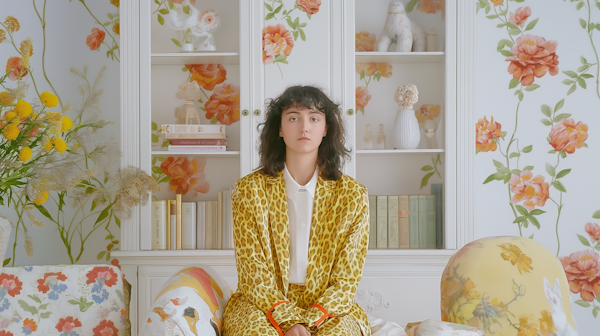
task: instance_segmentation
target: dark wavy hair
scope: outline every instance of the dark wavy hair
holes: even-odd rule
[[[317,166],[322,177],[329,180],[336,180],[343,175],[342,168],[345,162],[349,157],[350,150],[345,147],[345,129],[339,105],[333,102],[321,89],[311,86],[293,86],[288,88],[279,96],[269,101],[261,135],[259,147],[260,165],[258,169],[271,176],[275,176],[284,169],[284,164],[286,156],[286,146],[284,140],[279,135],[283,110],[291,107],[312,109],[316,109],[324,113],[327,126],[326,136],[322,140],[318,150]]]

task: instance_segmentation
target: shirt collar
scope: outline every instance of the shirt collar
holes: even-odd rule
[[[296,195],[299,190],[303,189],[307,190],[310,196],[314,199],[316,187],[318,176],[318,169],[315,169],[313,176],[309,182],[304,186],[299,185],[293,178],[289,172],[284,162],[283,176],[284,174],[285,186],[288,199],[294,199]]]

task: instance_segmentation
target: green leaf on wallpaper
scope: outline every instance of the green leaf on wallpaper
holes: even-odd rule
[[[569,95],[575,91],[577,87],[574,83],[570,88],[567,93],[567,95]]]
[[[41,304],[38,309],[41,310],[46,310],[47,308],[50,303],[51,302],[47,302],[49,303]]]
[[[502,55],[507,57],[514,56],[514,55],[511,51],[507,50],[499,50],[499,51]]]
[[[489,175],[484,181],[483,184],[486,184],[496,179],[495,176],[497,174],[493,174]]]
[[[106,27],[112,24],[111,22],[107,22],[102,25]]]
[[[265,17],[266,22],[267,21],[274,18],[275,16],[276,15],[272,12],[268,13]]]
[[[164,19],[159,13],[157,17],[157,18],[160,25],[164,25]]]
[[[504,184],[508,183],[511,177],[511,175],[510,174],[506,174],[504,177],[503,182]]]
[[[162,147],[168,147],[170,144],[168,140],[164,140],[161,146]]]
[[[164,15],[165,15],[169,14],[169,10],[165,8],[161,9],[160,8],[159,13],[160,13]]]
[[[159,184],[162,183],[167,183],[171,181],[172,179],[172,178],[167,176],[165,177],[164,177],[158,182]]]
[[[218,120],[217,121],[217,117],[215,114],[212,119],[210,121],[211,124],[216,124]]]
[[[513,23],[511,22],[507,22],[507,26],[511,29],[519,29],[519,27]]]
[[[580,61],[582,64],[586,64],[588,63],[586,58],[584,56],[580,56]]]
[[[522,33],[520,29],[509,29],[508,31],[510,35],[518,35]]]
[[[8,265],[10,262],[11,258],[8,258],[4,260],[3,265],[4,266]]]
[[[522,171],[518,169],[514,169],[509,172],[513,175],[520,175]]]
[[[298,31],[296,30],[292,32],[294,39],[294,40],[298,40],[297,39],[299,35]]]
[[[155,3],[159,5],[160,5],[160,2],[158,0],[154,0]]]
[[[564,99],[563,99],[558,102],[557,103],[554,108],[554,112],[556,112],[561,109],[564,105]]]
[[[307,26],[307,23],[301,23],[299,26],[299,28],[302,28]]]
[[[170,9],[172,10],[176,10],[176,8],[174,4],[170,1],[167,1],[168,4]]]
[[[558,114],[554,119],[555,124],[556,123],[564,119],[571,117],[571,114],[568,113]]]
[[[569,70],[567,71],[563,71],[563,73],[572,78],[576,78],[578,77],[577,73],[573,72],[575,71]]]
[[[105,239],[106,240],[112,240],[114,237],[114,235],[110,235],[110,234],[106,236]]]
[[[600,311],[600,307],[597,306],[596,305],[592,311],[592,313],[595,319],[596,317],[597,319],[598,313]]]
[[[507,88],[512,89],[519,85],[519,80],[514,78],[513,77],[509,83],[509,87]]]
[[[34,203],[33,205],[37,208],[40,213],[41,213],[46,217],[51,220],[53,220],[52,216],[51,216],[47,210],[43,205],[39,205]]]
[[[598,9],[600,9],[600,3],[596,2],[595,4]]]
[[[491,20],[496,19],[500,16],[496,15],[489,15],[485,17],[489,18],[487,19],[493,19]]]
[[[592,217],[596,219],[600,219],[600,210],[598,210],[594,212],[592,216]]]
[[[432,166],[426,165],[427,166],[424,166],[420,169],[423,171],[430,171],[434,169]]]
[[[585,29],[587,25],[586,21],[583,19],[581,18],[580,17],[579,22],[581,26],[581,27]]]
[[[518,212],[524,216],[527,216],[529,214],[525,207],[524,207],[520,205],[516,205],[516,210],[517,208]]]
[[[154,131],[158,130],[157,124],[155,122],[151,122],[151,130]]]
[[[47,312],[40,313],[40,318],[45,319],[49,318],[52,313],[51,311],[47,311]]]
[[[111,207],[107,207],[101,212],[97,219],[95,223],[96,224],[100,222],[105,219],[108,215],[110,208]]]
[[[412,0],[406,5],[405,9],[407,13],[409,13],[413,10],[415,6],[418,2],[420,0]]]
[[[184,72],[188,72],[189,71],[187,67],[183,66],[185,67],[182,67],[181,71]]]
[[[560,151],[560,155],[562,159],[563,157],[563,159],[567,157],[567,153],[564,151]]]
[[[501,23],[497,25],[497,28],[502,28],[506,26],[506,23]]]
[[[532,84],[528,86],[524,89],[527,91],[531,91],[535,90],[541,86],[536,84]]]
[[[522,151],[525,153],[530,153],[532,151],[533,145],[529,145],[529,146],[524,147]]]
[[[552,150],[548,151],[548,154],[554,154],[557,152],[555,150]]]
[[[300,34],[301,39],[304,41],[306,41],[306,36],[303,30],[304,29],[298,28],[298,30]]]
[[[579,79],[578,77],[578,83],[582,88],[586,89],[586,83],[584,79],[580,77]]]
[[[520,157],[520,153],[514,152],[510,154],[509,157],[510,158]]]
[[[577,235],[579,239],[582,244],[589,247],[590,245],[590,244],[587,238],[586,238],[581,235],[577,234]]]
[[[290,28],[294,29],[294,24],[291,18],[288,16],[286,19],[286,21],[290,27]]]
[[[596,244],[595,249],[599,251],[600,251],[600,244]],[[595,298],[598,299],[598,298],[599,297]]]
[[[18,300],[18,302],[22,309],[32,314],[32,315],[36,315],[38,314],[38,310],[36,307],[30,306],[23,300]]]
[[[551,185],[557,189],[558,191],[566,193],[567,192],[565,187],[564,186],[561,182],[557,180],[557,181],[552,182]]]
[[[181,43],[176,39],[174,38],[170,39],[174,42],[173,43],[179,47],[181,47]]]
[[[108,261],[110,260],[111,256],[111,252],[108,252],[106,255],[105,260]]]
[[[580,10],[584,5],[584,4],[583,2],[579,2],[576,6],[576,10]]]
[[[185,5],[184,7],[183,5],[183,12],[188,15],[190,14],[190,7],[189,5]]]
[[[501,168],[505,166],[500,162],[496,160],[493,160],[494,165],[498,168]]]
[[[93,211],[96,207],[97,205],[96,200],[93,200],[92,202],[90,211]]]
[[[586,79],[593,78],[594,76],[590,74],[581,74],[580,77]]]
[[[542,214],[546,213],[546,212],[540,209],[535,209],[530,212],[531,215],[538,216]]]
[[[34,301],[38,303],[41,303],[42,302],[40,298],[36,295],[28,295],[26,296],[30,298]]]
[[[307,13],[307,18],[310,20],[312,17],[312,15]]]
[[[548,117],[551,117],[552,113],[552,108],[551,110],[550,106],[544,104],[544,105],[541,106],[541,110],[544,115]]]
[[[570,85],[576,82],[574,81],[576,80],[566,79],[561,82],[566,85]]]
[[[557,180],[558,179],[561,178],[565,176],[571,172],[571,169],[565,169],[561,171],[556,175]]]
[[[161,174],[162,172],[163,171],[159,168],[161,167],[155,166],[153,167],[152,168],[152,172],[155,174]]]
[[[513,223],[525,223],[527,222],[527,218],[524,216],[520,216],[514,219]]]
[[[556,173],[555,171],[555,167],[550,164],[551,163],[547,163],[545,164],[546,170],[550,176],[554,177]]]
[[[274,13],[279,13],[283,7],[283,5],[281,5],[275,9]]]
[[[524,96],[521,90],[518,90],[518,97],[519,101],[522,101]]]
[[[534,169],[534,166],[527,166],[522,169],[524,170],[529,170],[530,171]]]
[[[113,215],[113,217],[115,221],[115,222],[119,228],[121,227],[121,223],[119,218],[115,215]]]
[[[272,6],[268,4],[265,2],[264,5],[269,12],[272,12],[273,10]]]
[[[429,180],[434,174],[434,172],[429,172],[431,173],[426,174],[423,178],[421,182],[421,186],[420,187],[421,189],[426,186],[428,185]]]
[[[492,7],[488,4],[485,8],[485,14],[488,14],[490,12],[491,8]]]
[[[577,69],[577,72],[582,72],[587,70],[590,66],[591,65],[586,64],[581,66]]]
[[[157,161],[157,158],[156,157],[152,157],[152,165],[155,165]]]
[[[540,18],[536,18],[536,19],[532,21],[526,26],[525,31],[528,31],[533,29],[536,25],[539,19]]]
[[[532,234],[527,238],[532,239],[534,238],[534,234]]]
[[[158,135],[154,134],[153,135],[152,133],[151,138],[152,143],[158,143],[159,141],[159,139]]]
[[[527,218],[531,224],[535,226],[536,228],[540,229],[540,227],[541,227],[539,222],[536,217],[531,216],[527,216]]]
[[[166,160],[168,158],[164,156],[158,156],[157,158],[159,162],[162,162]]]

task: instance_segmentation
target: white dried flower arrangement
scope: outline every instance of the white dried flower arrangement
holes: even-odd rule
[[[410,84],[399,86],[395,94],[395,99],[399,106],[400,110],[412,110],[414,105],[418,100],[418,90],[416,85]]]

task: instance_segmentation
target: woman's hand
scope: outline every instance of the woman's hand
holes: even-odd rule
[[[285,334],[285,336],[311,336],[310,332],[308,331],[304,325],[300,324],[296,324],[288,330]]]

